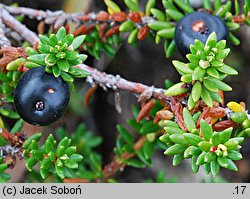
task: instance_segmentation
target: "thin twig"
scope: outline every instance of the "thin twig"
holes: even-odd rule
[[[46,11],[34,9],[32,8],[21,7],[7,6],[3,4],[0,4],[0,6],[4,7],[10,14],[15,15],[25,15],[31,18],[35,18],[40,21],[45,19],[47,22],[51,21],[48,19],[52,17],[54,22],[58,19],[62,17],[70,21],[79,21],[79,16],[85,16],[89,15],[91,16],[91,20],[98,21],[96,18],[96,14],[98,13],[83,14],[85,13],[65,13],[62,11],[54,11],[46,10]],[[243,24],[245,23],[245,18],[250,19],[250,11],[247,16],[247,17],[242,14],[241,14],[237,16],[233,16],[233,17],[232,21],[236,23]],[[143,18],[143,24],[146,24],[154,21],[156,20],[152,17],[148,16],[144,17]],[[109,20],[111,24],[112,21],[113,20]],[[47,24],[51,24],[51,23],[47,23]]]
[[[27,41],[33,45],[39,40],[38,36],[17,20],[12,16],[4,9],[2,9],[2,16],[3,22],[13,30],[21,35]]]
[[[39,17],[41,19],[46,18],[47,14],[46,11],[38,10],[30,8],[22,7],[7,6],[3,5],[4,7],[10,14],[15,15],[25,15],[31,17],[36,17],[34,18]]]
[[[103,23],[103,20],[99,20],[97,16],[99,14],[104,11],[101,11],[97,13],[92,12],[87,14],[81,13],[66,13],[60,10],[61,11],[52,11],[48,10],[46,11],[29,8],[23,7],[18,7],[8,6],[1,4],[10,14],[15,15],[25,15],[31,18],[35,18],[39,21],[43,20],[47,24],[54,24],[54,28],[58,29],[58,25],[62,25],[67,21],[82,22],[86,22],[96,24]],[[143,26],[153,22],[156,20],[154,17],[148,16],[143,16],[141,22],[139,23],[135,23],[138,28],[144,27]],[[109,18],[105,21],[108,22],[112,26],[116,24],[116,21],[111,18]],[[128,21],[128,18],[124,19]]]
[[[11,44],[10,42],[5,35],[5,30],[4,32],[5,26],[3,23],[2,19],[2,15],[3,9],[1,5],[0,6],[0,48],[10,46]]]
[[[118,75],[114,76],[114,75],[104,73],[97,70],[84,64],[80,64],[80,65],[75,66],[82,69],[90,73],[88,80],[89,83],[98,83],[101,87],[105,88],[103,89],[110,88],[116,90],[116,89],[125,90],[138,94],[142,94],[145,90],[150,89],[152,90],[152,96],[155,98],[167,101],[170,101],[174,99],[170,96],[166,96],[165,94],[166,90],[161,88],[153,88],[149,86],[143,84],[130,81],[127,80],[123,78]]]
[[[65,13],[62,11],[54,11],[46,10],[48,11],[39,10],[31,8],[22,7],[4,6],[4,7],[10,14],[17,15],[24,15],[28,16],[32,18],[37,18],[39,21],[47,18],[51,16],[52,15],[57,16],[57,18],[61,17],[64,15],[66,15],[66,18],[69,20],[75,20],[77,16],[78,17],[84,14],[82,13]]]
[[[150,93],[149,98],[154,98],[166,101],[171,103],[171,107],[174,112],[177,119],[178,124],[185,130],[185,125],[181,126],[183,123],[183,119],[181,111],[182,105],[178,103],[178,99],[165,95],[166,90],[164,89],[151,87],[140,83],[129,81],[117,75],[116,76],[104,73],[99,71],[84,64],[76,66],[77,67],[83,69],[91,74],[88,76],[87,80],[91,85],[97,84],[106,90],[109,88],[113,89],[114,91],[121,90],[125,90],[145,97],[145,93]],[[21,35],[25,40],[29,42],[33,45],[36,44],[39,39],[38,36],[27,28],[12,16],[10,14],[17,15],[25,15],[36,18],[38,20],[45,20],[45,23],[50,24],[61,24],[66,20],[79,21],[79,16],[83,16],[83,13],[75,13],[67,14],[62,11],[50,12],[52,11],[44,11],[27,8],[17,7],[11,7],[0,4],[1,11],[0,20],[0,41],[6,39],[3,28],[2,29],[1,24],[4,24],[8,26],[13,30]],[[104,166],[103,171],[103,178],[97,180],[101,182],[105,182],[109,179],[115,174],[119,171],[123,169],[126,165],[122,160],[127,160],[132,158],[136,156],[136,152],[143,146],[146,139],[143,135],[135,144],[134,147],[135,153],[124,153],[121,158],[115,156],[113,160],[108,165]],[[146,24],[155,20],[151,17],[145,17],[142,23]],[[96,14],[92,12],[92,15],[88,15],[92,21],[96,22],[95,18]],[[83,178],[82,181],[87,182]],[[8,45],[8,39],[6,45]],[[76,180],[79,182],[79,179]]]
[[[22,36],[26,40],[33,44],[38,40],[33,32],[29,30],[13,17],[10,15],[25,15],[31,18],[35,18],[39,21],[44,20],[45,23],[53,25],[55,29],[56,29],[63,25],[69,21],[73,21],[78,23],[83,23],[96,24],[103,23],[103,20],[98,20],[97,15],[101,13],[102,11],[98,13],[90,13],[86,14],[82,13],[66,13],[62,11],[52,11],[48,10],[46,11],[29,8],[21,7],[5,6],[7,5],[0,4],[0,7],[3,7],[2,11],[4,23],[10,27]],[[148,24],[156,20],[156,19],[150,16],[143,16],[141,22],[135,24],[139,29]],[[232,22],[243,24],[246,23],[244,18],[250,19],[250,14],[246,17],[242,14],[238,16],[233,16]],[[109,17],[106,22],[108,22],[111,26],[115,26],[116,21]]]
[[[103,178],[96,180],[102,182],[106,182],[113,176],[118,172],[123,170],[126,165],[126,164],[122,162],[124,161],[120,161],[120,158],[116,156],[115,156],[113,160],[108,164],[105,166],[104,167],[102,172],[103,174]],[[140,150],[143,147],[146,140],[146,138],[145,136],[141,136],[139,140],[135,143],[133,147],[134,149],[134,153],[129,153],[127,152],[122,155],[121,160],[127,160],[131,159],[136,156],[136,152]]]

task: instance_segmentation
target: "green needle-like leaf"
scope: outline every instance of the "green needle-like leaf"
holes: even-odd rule
[[[180,155],[175,155],[173,159],[173,166],[178,166],[182,161],[184,159],[183,154],[178,154]]]
[[[193,85],[192,92],[192,97],[195,102],[197,102],[200,98],[202,90],[202,86],[200,82],[198,81]]]
[[[170,135],[170,139],[175,143],[188,146],[189,144],[185,139],[183,135],[181,134],[172,134],[174,135]]]
[[[206,72],[206,70],[202,69],[199,65],[198,68],[197,66],[192,74],[193,81],[194,80],[199,80],[204,77],[204,76]]]
[[[66,38],[66,30],[63,26],[57,31],[56,36],[58,40],[59,41],[64,39],[65,36]]]
[[[191,133],[184,133],[184,135],[183,133],[184,137],[188,143],[194,146],[198,146],[198,144],[202,141],[203,141],[201,137],[193,134]]]
[[[206,141],[209,141],[212,136],[213,132],[212,126],[208,124],[205,120],[201,119],[200,123],[201,131],[201,132],[203,136]]]
[[[212,142],[213,146],[219,146],[217,145],[221,144],[221,136],[220,132],[214,132],[212,136]]]
[[[202,100],[210,107],[214,106],[213,105],[213,101],[211,96],[208,90],[204,87],[202,89],[201,96]]]
[[[164,153],[166,155],[170,155],[168,156],[172,155],[176,155],[181,154],[185,151],[187,147],[179,144],[176,144],[172,146],[167,149]]]
[[[215,177],[219,174],[220,168],[220,166],[218,162],[216,161],[218,160],[215,160],[210,163],[211,171],[212,174],[214,178]]]
[[[196,164],[198,156],[194,156],[193,155],[191,164],[191,168],[193,172],[193,173],[197,173],[199,170],[199,168],[200,166]]]
[[[188,88],[185,88],[185,83],[181,82],[179,83],[178,83],[174,85],[167,89],[166,93],[165,94],[169,96],[174,96],[182,94],[188,91]]]
[[[195,129],[196,129],[196,125],[191,114],[188,110],[189,109],[185,108],[183,110],[183,114],[184,122],[186,126],[188,131],[191,132]]]
[[[172,62],[174,66],[181,75],[189,73],[192,73],[193,72],[190,68],[189,69],[185,63],[175,60]]]
[[[216,87],[215,83],[208,79],[204,79],[203,81],[204,85],[206,88],[208,90],[212,92],[218,92],[218,88]]]
[[[219,90],[226,91],[231,91],[232,89],[230,86],[223,82],[217,79],[213,78],[209,78],[209,80],[213,82]]]
[[[233,129],[233,127],[231,127],[226,129],[220,133],[221,135],[221,143],[223,144],[229,140],[231,136]]]
[[[213,145],[209,142],[207,141],[203,141],[198,144],[198,145],[200,149],[206,152],[210,152],[209,151],[212,146]]]
[[[81,36],[77,36],[76,39],[75,37],[72,43],[73,50],[76,50],[84,41],[86,36],[84,35],[79,35]]]
[[[237,75],[238,73],[236,70],[231,67],[226,65],[225,63],[223,66],[218,68],[217,70],[218,70],[223,73],[230,75]]]
[[[127,143],[132,146],[133,142],[133,138],[129,131],[125,128],[120,125],[117,125],[117,128],[119,132],[123,138],[126,142]]]

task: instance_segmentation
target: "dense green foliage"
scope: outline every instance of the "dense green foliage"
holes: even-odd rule
[[[128,14],[121,11],[120,7],[114,1],[105,0],[108,12],[102,12],[83,15],[78,18],[76,30],[82,27],[85,31],[67,35],[66,27],[61,26],[54,35],[51,30],[47,33],[39,36],[38,46],[30,46],[25,48],[25,52],[15,60],[11,60],[0,73],[0,115],[10,119],[19,119],[11,130],[0,118],[0,182],[6,182],[12,177],[4,171],[9,167],[15,166],[15,158],[24,158],[29,172],[28,181],[43,181],[50,178],[51,181],[60,182],[65,179],[76,178],[93,182],[116,182],[114,175],[126,166],[141,168],[153,165],[152,156],[156,150],[163,150],[165,155],[173,157],[173,165],[177,166],[185,159],[191,159],[191,170],[196,174],[202,165],[207,174],[212,173],[213,177],[219,175],[220,169],[224,168],[234,171],[238,171],[236,161],[242,159],[241,149],[243,141],[250,136],[250,120],[246,109],[242,103],[230,102],[225,106],[221,93],[233,90],[225,81],[226,76],[239,74],[234,68],[225,64],[225,59],[230,52],[226,40],[217,41],[216,33],[212,32],[208,37],[205,44],[195,38],[193,43],[190,47],[190,53],[186,55],[187,63],[175,59],[172,64],[181,76],[180,82],[170,86],[167,83],[165,95],[169,97],[169,100],[155,99],[147,99],[142,102],[142,106],[140,110],[132,106],[134,118],[128,119],[129,128],[117,124],[118,135],[114,149],[115,156],[111,165],[103,165],[101,153],[97,150],[102,141],[102,137],[94,135],[84,124],[80,124],[73,132],[68,132],[62,127],[55,130],[55,135],[50,134],[46,138],[39,133],[27,137],[22,131],[23,122],[12,107],[14,90],[21,76],[24,72],[23,67],[28,69],[41,66],[45,67],[45,71],[52,74],[56,77],[60,77],[72,87],[75,78],[84,78],[91,74],[75,66],[83,63],[88,57],[82,53],[87,52],[98,60],[102,52],[115,57],[116,49],[125,40],[124,33],[128,33],[126,39],[128,43],[136,47],[138,42],[148,37],[157,44],[163,41],[166,57],[170,58],[176,51],[176,44],[174,36],[176,29],[176,24],[187,14],[196,11],[187,0],[162,0],[164,10],[156,9],[156,0],[148,0],[145,9],[140,10],[138,0],[123,0],[129,10]],[[209,0],[203,0],[203,9],[225,21],[232,44],[239,45],[241,41],[232,33],[239,30],[241,24],[250,25],[249,13],[250,5],[249,1],[245,1],[242,15],[238,0],[234,0],[234,7],[229,0],[224,3],[220,0],[215,0],[213,6]],[[156,182],[168,182],[160,172],[156,180]],[[105,172],[112,167],[113,171]]]

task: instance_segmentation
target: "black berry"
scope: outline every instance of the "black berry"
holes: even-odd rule
[[[62,116],[66,109],[69,101],[70,95],[70,90],[68,84],[59,77],[57,78],[52,75],[45,72],[44,67],[38,67],[29,70],[22,76],[16,88],[14,95],[14,101],[15,107],[18,113],[22,119],[29,123],[33,125],[38,125],[43,126],[48,125],[56,121]]]
[[[175,41],[178,49],[180,53],[184,56],[186,56],[186,54],[190,53],[190,44],[193,44],[195,39],[197,39],[201,41],[205,44],[206,41],[209,35],[213,32],[215,32],[217,36],[217,40],[227,39],[229,34],[229,32],[225,23],[221,18],[207,13],[201,12],[194,12],[184,16],[179,22],[176,27],[175,36]]]

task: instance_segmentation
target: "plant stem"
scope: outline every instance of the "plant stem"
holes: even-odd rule
[[[164,100],[167,101],[172,101],[173,97],[165,95],[166,90],[164,89],[151,87],[143,84],[130,81],[127,80],[123,78],[118,75],[115,76],[110,74],[106,74],[105,72],[101,72],[96,69],[95,69],[84,64],[81,64],[76,66],[76,67],[84,70],[90,73],[89,79],[87,81],[91,83],[92,79],[95,83],[97,83],[106,90],[108,88],[110,88],[116,90],[118,89],[123,90],[129,91],[137,94],[141,94],[147,90],[151,90],[152,94],[152,96],[158,99]]]
[[[25,26],[8,13],[5,9],[2,9],[2,19],[5,24],[6,25],[16,32],[20,34],[25,40],[29,42],[33,45],[39,40],[39,39],[35,33],[30,30]]]
[[[3,48],[1,47],[6,47],[11,45],[10,42],[5,35],[5,30],[4,32],[5,27],[3,23],[2,17],[3,9],[0,5],[0,47]]]
[[[103,168],[103,178],[96,180],[102,182],[106,182],[113,176],[118,172],[123,170],[126,165],[123,161],[121,161],[119,157],[115,156],[113,160]],[[133,149],[134,147],[134,153],[129,153],[127,152],[122,155],[121,159],[123,160],[127,160],[133,158],[135,155],[136,157],[136,152],[142,148],[144,144],[145,140],[146,142],[146,138],[145,136],[141,136],[138,141],[134,144]]]

